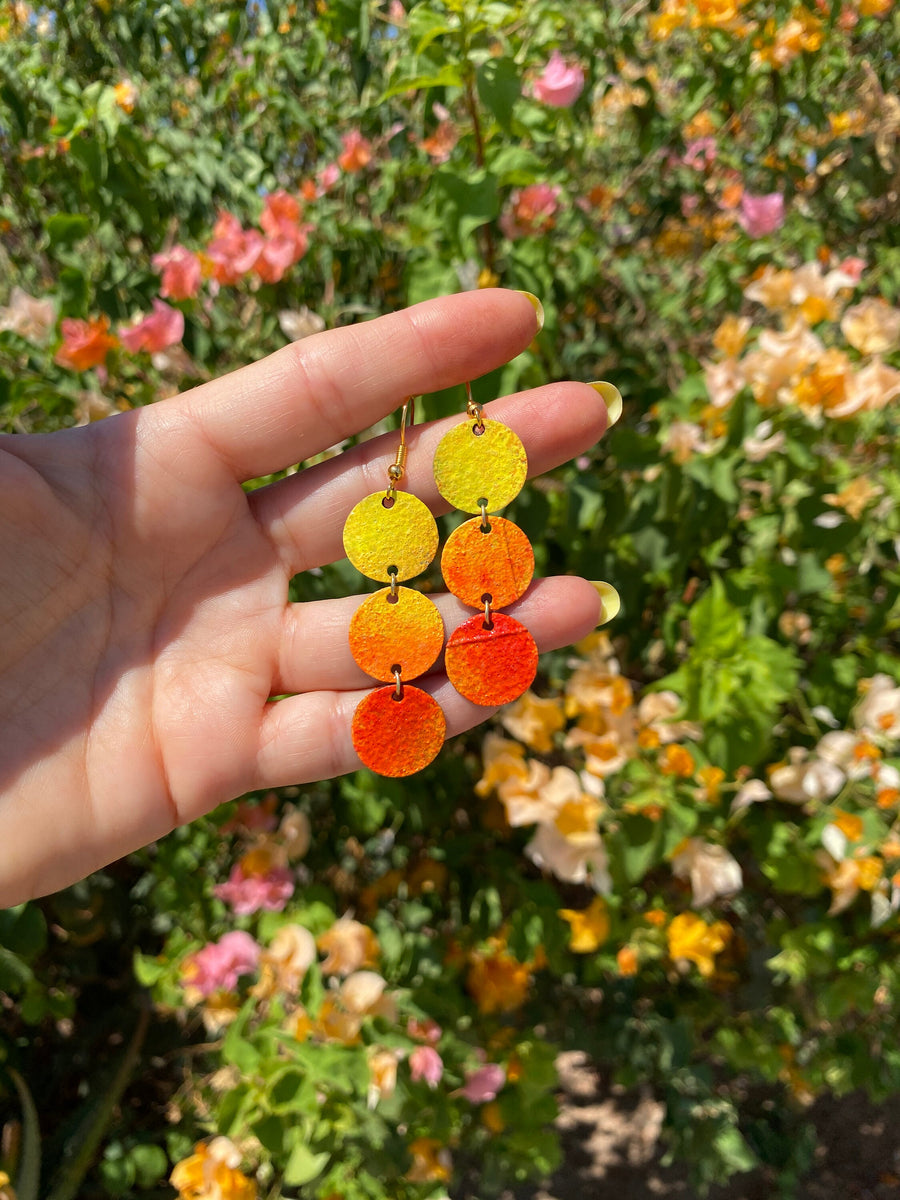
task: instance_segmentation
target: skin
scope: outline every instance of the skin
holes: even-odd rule
[[[397,436],[388,434],[249,494],[240,483],[307,459],[396,410],[406,395],[428,393],[481,375],[519,354],[535,336],[535,311],[520,293],[492,290],[445,297],[354,327],[323,333],[286,347],[264,360],[178,397],[92,425],[49,435],[0,437],[0,865],[0,907],[58,889],[246,791],[331,778],[360,766],[349,735],[353,710],[372,685],[351,657],[346,633],[360,596],[294,605],[286,601],[291,576],[342,557],[342,523],[357,500],[384,487]],[[592,447],[606,429],[606,411],[596,392],[582,383],[561,383],[490,403],[486,414],[508,423],[524,441],[533,476]],[[563,577],[536,582],[511,612],[532,630],[541,651],[565,645],[587,634],[599,620],[599,594],[583,579]],[[439,512],[447,510],[430,476],[434,447],[459,417],[413,428],[404,486]],[[450,737],[493,714],[461,699],[438,670],[422,683],[444,708]],[[435,597],[449,631],[472,613],[449,595]]]

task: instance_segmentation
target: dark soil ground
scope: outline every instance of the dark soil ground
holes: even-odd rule
[[[562,1089],[559,1098],[561,1109],[557,1123],[563,1139],[564,1162],[547,1187],[516,1190],[503,1200],[691,1200],[696,1196],[684,1169],[663,1166],[659,1137],[663,1107],[651,1097],[604,1086],[580,1054],[563,1054],[559,1064]],[[838,1100],[824,1097],[807,1111],[819,1134],[814,1166],[796,1189],[796,1200],[900,1200],[900,1096],[878,1107],[858,1093]],[[774,1200],[781,1195],[771,1176],[760,1170],[738,1177],[711,1192],[708,1200]]]

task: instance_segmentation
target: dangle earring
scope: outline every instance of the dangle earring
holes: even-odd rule
[[[485,417],[467,382],[467,420],[443,436],[434,456],[434,473],[438,491],[454,507],[479,516],[460,525],[447,540],[440,565],[447,588],[465,604],[483,611],[468,619],[451,634],[445,650],[446,673],[456,690],[472,702],[487,706],[502,705],[519,697],[531,684],[537,671],[538,653],[534,638],[522,623],[496,610],[519,600],[530,584],[534,570],[534,554],[529,540],[517,525],[499,516],[489,516],[512,501],[520,491],[527,477],[527,457],[521,441],[508,426]]]
[[[353,508],[345,523],[343,539],[346,556],[364,576],[388,585],[368,597],[351,618],[349,637],[351,652],[359,667],[379,681],[392,683],[366,695],[356,708],[352,724],[353,746],[365,766],[388,777],[405,777],[423,768],[435,758],[445,738],[445,718],[439,704],[427,693],[407,682],[428,671],[440,654],[444,639],[444,625],[436,605],[423,594],[398,584],[423,572],[436,555],[439,536],[433,514],[420,499],[396,487],[404,475],[407,454],[406,433],[414,418],[414,397],[403,404],[399,448],[394,462],[388,467],[388,489],[368,495]]]

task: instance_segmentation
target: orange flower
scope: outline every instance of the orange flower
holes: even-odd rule
[[[421,1137],[412,1141],[408,1147],[413,1163],[405,1178],[411,1182],[432,1182],[436,1181],[447,1182],[451,1177],[451,1162],[449,1152],[438,1139]]]
[[[692,754],[683,746],[678,744],[670,743],[665,748],[659,760],[660,770],[663,775],[675,775],[681,778],[690,778],[694,773],[696,764]]]
[[[702,786],[702,798],[711,803],[715,803],[719,799],[720,787],[726,776],[724,771],[716,766],[704,766],[697,771],[697,777]]]
[[[623,976],[633,976],[637,974],[638,968],[638,957],[634,949],[627,945],[620,948],[616,955],[619,974]]]
[[[508,953],[502,940],[493,937],[488,943],[489,949],[487,953],[479,951],[471,956],[466,985],[483,1014],[512,1011],[521,1007],[527,997],[532,971],[532,964],[520,963]]]
[[[118,345],[117,339],[108,333],[110,321],[107,316],[103,315],[98,318],[88,321],[72,318],[65,318],[61,324],[63,343],[54,360],[57,364],[74,370],[82,371],[104,363],[110,350]]]
[[[876,802],[878,806],[883,809],[891,808],[900,803],[900,789],[893,787],[887,787],[879,789],[876,795]]]
[[[115,86],[114,91],[115,102],[124,112],[130,115],[133,111],[137,102],[138,96],[137,88],[128,80],[123,80]]]
[[[643,914],[644,919],[650,924],[660,928],[664,926],[667,920],[667,915],[665,911],[660,909],[652,909]]]
[[[851,842],[859,840],[863,832],[863,823],[861,818],[857,815],[838,810],[832,822],[844,835]]]
[[[176,1164],[170,1176],[170,1183],[179,1195],[179,1200],[256,1200],[257,1190],[255,1183],[239,1170],[241,1154],[227,1137],[217,1137],[208,1143],[197,1143],[194,1154]]]
[[[343,150],[337,160],[341,168],[347,172],[353,172],[363,169],[372,159],[372,147],[370,142],[363,136],[359,130],[353,130],[347,134],[342,136]]]

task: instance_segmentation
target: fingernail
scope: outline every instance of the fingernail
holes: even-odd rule
[[[598,627],[611,621],[619,612],[621,605],[620,597],[616,589],[608,583],[601,581],[589,581],[601,598],[601,610]]]
[[[621,394],[615,386],[605,381],[593,381],[588,384],[600,395],[606,405],[608,413],[608,422],[610,426],[616,423],[622,415],[623,405]]]
[[[520,289],[518,293],[527,298],[534,308],[537,316],[537,333],[541,331],[544,325],[544,310],[541,302],[538,297],[531,293]]]

